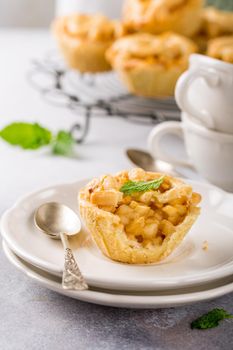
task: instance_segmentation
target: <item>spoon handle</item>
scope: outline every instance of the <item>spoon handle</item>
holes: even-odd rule
[[[62,241],[65,252],[65,258],[63,274],[62,279],[62,286],[64,289],[75,290],[84,290],[88,289],[88,285],[87,285],[75,259],[69,243],[67,235],[65,233],[61,233],[63,234],[60,234],[61,240]]]

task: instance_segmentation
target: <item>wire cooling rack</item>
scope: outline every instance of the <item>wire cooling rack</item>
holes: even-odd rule
[[[32,86],[38,90],[46,101],[55,105],[67,108],[77,115],[77,122],[70,130],[77,142],[80,143],[84,141],[89,129],[91,117],[100,115],[108,117],[117,116],[125,119],[130,122],[145,124],[156,124],[163,121],[180,119],[180,112],[174,98],[158,99],[152,99],[137,97],[130,94],[126,91],[114,72],[110,72],[98,74],[81,74],[75,71],[68,70],[63,61],[57,52],[50,52],[41,60],[33,60],[31,68],[28,74],[28,79]]]

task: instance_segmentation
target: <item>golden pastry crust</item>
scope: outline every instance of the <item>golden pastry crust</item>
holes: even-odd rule
[[[223,11],[213,7],[207,7],[202,10],[201,16],[202,20],[200,29],[198,33],[192,38],[199,48],[199,53],[206,53],[208,43],[210,39],[222,36],[231,35],[233,34],[233,12]]]
[[[197,51],[196,45],[189,39],[177,34],[167,32],[157,36],[151,34],[143,33],[133,34],[117,40],[106,53],[107,58],[114,68],[119,74],[123,81],[131,92],[135,94],[148,97],[169,96],[174,94],[175,85],[178,78],[187,68],[189,55]]]
[[[58,18],[53,23],[52,28],[62,53],[69,67],[76,69],[82,72],[98,72],[110,70],[111,68],[105,57],[105,53],[115,39],[123,35],[124,31],[123,26],[117,21],[108,20],[105,16],[97,14],[95,15],[75,14]]]
[[[217,9],[217,8],[212,7],[208,7],[204,9],[203,8],[202,17],[202,31],[208,38],[212,38],[233,34],[233,12],[222,11]]]
[[[189,37],[193,35],[198,31],[201,21],[201,10],[203,6],[203,0],[126,0],[123,11],[123,21],[127,28],[133,32],[148,32],[154,34],[159,34],[166,31],[173,31]]]
[[[146,172],[141,169],[134,169],[118,173],[114,176],[108,175],[104,176],[99,179],[95,179],[85,186],[79,193],[79,208],[81,216],[86,226],[100,250],[107,256],[114,260],[126,263],[135,264],[144,264],[156,262],[161,260],[168,256],[181,242],[199,215],[200,209],[197,205],[201,198],[199,194],[193,192],[191,186],[178,179],[166,175],[158,190],[151,190],[147,192],[140,192],[129,195],[124,195],[119,191],[122,185],[129,181],[148,181],[160,178],[163,174],[158,173]],[[104,194],[105,198],[106,203],[104,203]]]
[[[232,36],[220,37],[209,41],[207,51],[207,55],[214,58],[225,61],[225,62],[233,64],[233,34]]]

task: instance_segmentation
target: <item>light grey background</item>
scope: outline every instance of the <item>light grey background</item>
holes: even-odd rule
[[[121,14],[121,6],[124,0],[0,0],[0,27],[48,27],[55,16],[64,15],[75,12],[92,13],[96,13],[101,12],[111,18],[119,18]]]
[[[45,27],[49,25],[51,21],[54,16],[55,0],[0,0],[0,27]]]

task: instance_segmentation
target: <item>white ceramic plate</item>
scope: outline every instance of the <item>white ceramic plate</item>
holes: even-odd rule
[[[233,196],[215,187],[202,183],[191,182],[195,190],[201,193],[203,198],[202,205],[202,212],[198,220],[178,249],[167,259],[157,264],[147,265],[128,265],[115,262],[102,255],[85,230],[79,235],[72,238],[71,243],[80,267],[89,285],[101,288],[120,290],[146,291],[169,288],[175,288],[209,282],[221,277],[228,276],[233,273]],[[4,239],[15,253],[28,262],[49,272],[60,276],[63,268],[63,250],[61,242],[53,240],[37,230],[33,222],[34,211],[41,204],[48,201],[56,201],[64,203],[77,211],[77,192],[87,181],[80,181],[75,183],[58,185],[30,194],[20,200],[9,210],[3,216],[1,223],[1,232]],[[202,248],[204,239],[208,241],[209,248],[206,252]]]
[[[133,308],[165,308],[185,305],[201,301],[205,301],[216,298],[233,291],[233,276],[205,285],[197,287],[177,290],[163,291],[165,292],[159,291],[151,293],[145,292],[140,294],[132,293],[125,294],[112,291],[97,290],[77,291],[72,291],[64,290],[61,286],[61,278],[54,276],[27,263],[15,255],[10,249],[4,241],[3,244],[3,249],[7,258],[13,265],[23,272],[29,277],[36,281],[43,286],[60,294],[87,302],[109,306]]]

